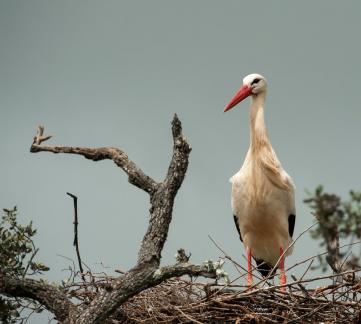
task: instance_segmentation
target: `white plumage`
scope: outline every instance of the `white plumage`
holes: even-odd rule
[[[240,237],[247,249],[250,264],[251,255],[255,258],[258,264],[264,262],[262,274],[266,275],[272,267],[276,265],[281,253],[287,249],[291,243],[295,219],[295,208],[294,185],[292,179],[282,167],[269,141],[264,119],[264,104],[267,88],[267,80],[259,74],[251,74],[244,78],[242,87],[227,106],[225,112],[247,97],[251,95],[251,104],[249,113],[250,119],[250,146],[242,167],[230,180],[232,184],[232,207],[236,225],[240,233]],[[286,256],[292,253],[292,248],[285,253]],[[281,262],[281,273],[282,269],[283,262]]]

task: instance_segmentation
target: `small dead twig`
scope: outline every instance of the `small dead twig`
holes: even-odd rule
[[[307,290],[298,280],[295,275],[292,274],[291,276],[292,278],[296,283],[303,293],[305,297],[311,298],[311,297]]]
[[[68,195],[73,199],[74,209],[74,223],[73,221],[74,227],[74,234],[73,247],[74,245],[76,250],[79,268],[81,275],[82,280],[85,281],[84,270],[83,270],[81,258],[80,253],[78,238],[78,219],[77,196],[74,195],[68,192],[67,191],[67,195]]]
[[[39,125],[37,129],[37,133],[35,137],[33,139],[33,144],[37,145],[41,145],[42,143],[43,142],[51,138],[53,136],[51,135],[44,136],[43,134],[44,132],[44,126],[40,125]]]

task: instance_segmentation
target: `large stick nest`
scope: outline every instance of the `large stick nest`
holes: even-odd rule
[[[303,323],[307,322],[340,323],[356,323],[361,321],[360,288],[359,283],[346,282],[339,276],[330,275],[315,278],[292,281],[284,290],[279,286],[262,281],[250,288],[236,285],[220,285],[216,283],[203,283],[196,281],[179,278],[169,280],[153,288],[146,290],[132,298],[120,307],[118,311],[110,318],[108,323],[265,323]],[[108,289],[113,279],[107,276],[96,278],[92,274],[93,278],[92,283],[73,285],[72,296],[87,304],[100,289]],[[306,289],[304,284],[320,280],[325,281],[326,279],[333,280],[332,284],[315,289]]]

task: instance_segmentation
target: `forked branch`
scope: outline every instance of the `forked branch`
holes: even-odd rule
[[[138,260],[135,266],[127,272],[113,281],[112,286],[100,291],[87,307],[79,309],[74,305],[57,289],[37,281],[26,281],[27,279],[20,281],[14,277],[13,287],[19,287],[10,291],[4,288],[4,283],[0,282],[0,293],[5,293],[11,295],[14,291],[18,291],[16,296],[33,298],[37,300],[64,322],[81,324],[102,323],[123,303],[133,296],[146,289],[154,286],[170,278],[185,275],[217,278],[217,269],[206,264],[197,266],[191,264],[184,258],[174,265],[160,268],[161,253],[167,238],[170,223],[172,219],[172,214],[175,197],[182,184],[187,170],[191,148],[182,133],[182,125],[176,114],[172,120],[173,154],[164,181],[157,183],[140,169],[121,149],[110,147],[93,148],[65,146],[54,146],[42,144],[52,136],[44,136],[44,126],[39,126],[30,149],[31,153],[44,152],[75,154],[81,155],[88,159],[95,161],[110,159],[127,173],[129,182],[149,193],[151,206],[148,228],[143,238],[138,254]],[[51,301],[40,298],[41,293],[50,297]],[[35,283],[28,290],[24,288],[28,283]],[[0,276],[2,280],[8,277]]]

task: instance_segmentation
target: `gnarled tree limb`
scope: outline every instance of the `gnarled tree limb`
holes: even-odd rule
[[[8,289],[9,285],[0,285],[0,293],[6,293],[12,296],[26,297],[36,299],[57,316],[63,322],[82,324],[103,323],[123,303],[133,296],[146,289],[154,286],[170,278],[183,275],[200,276],[211,278],[217,278],[217,269],[206,264],[198,266],[188,263],[188,257],[179,259],[177,264],[160,268],[161,253],[168,235],[169,225],[172,219],[172,214],[175,197],[184,179],[187,170],[191,148],[182,133],[182,125],[176,114],[172,122],[173,146],[173,154],[164,181],[160,183],[155,182],[152,178],[143,173],[128,157],[126,153],[119,149],[110,147],[94,148],[44,145],[43,142],[51,137],[43,135],[44,127],[40,126],[35,137],[30,149],[31,153],[44,152],[79,154],[94,161],[106,159],[111,159],[128,174],[129,182],[149,193],[151,205],[149,223],[138,253],[138,259],[136,265],[123,275],[113,281],[112,286],[99,292],[98,294],[87,307],[78,309],[63,295],[53,287],[34,280],[26,279],[20,281],[16,278],[11,279],[13,289]],[[23,287],[18,291],[13,287]]]
[[[69,300],[65,294],[55,287],[42,281],[31,279],[8,276],[0,271],[0,293],[12,297],[18,297],[29,298],[37,301],[46,307],[46,309],[53,313],[59,321],[66,321],[69,317],[73,317],[76,310],[75,305]]]
[[[188,165],[188,160],[191,149],[189,145],[183,136],[181,124],[176,114],[172,122],[173,143],[173,154],[166,178],[151,195],[151,203],[149,225],[142,241],[138,256],[137,265],[115,283],[112,293],[104,292],[94,299],[88,309],[78,319],[79,323],[101,323],[125,301],[136,294],[163,281],[154,277],[154,273],[158,268],[160,263],[162,250],[167,237],[170,221],[171,223],[173,206],[175,197],[182,183],[186,173]]]
[[[156,191],[151,198],[150,219],[147,231],[142,241],[141,247],[138,254],[138,264],[145,262],[149,262],[156,261],[158,266],[161,256],[161,252],[167,237],[170,221],[171,223],[174,199],[184,179],[187,170],[191,148],[182,134],[182,128],[181,123],[176,114],[172,122],[173,143],[173,155],[169,166],[167,175],[165,179],[158,187]]]
[[[76,147],[43,145],[42,142],[52,137],[50,136],[43,136],[44,127],[39,125],[37,135],[34,137],[34,141],[29,151],[33,153],[41,152],[64,153],[81,155],[90,160],[97,161],[108,159],[113,160],[115,164],[124,170],[128,175],[128,179],[130,183],[151,194],[156,188],[157,184],[153,179],[148,176],[130,160],[125,152],[117,148],[108,147],[94,148]]]

